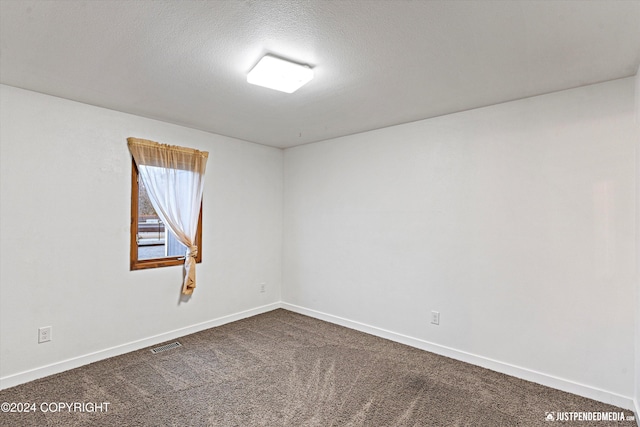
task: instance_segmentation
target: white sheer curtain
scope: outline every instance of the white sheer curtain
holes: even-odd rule
[[[128,146],[138,169],[139,175],[143,181],[152,204],[160,218],[177,238],[187,249],[184,266],[184,278],[182,293],[188,295],[192,294],[196,286],[195,272],[196,260],[198,249],[195,242],[203,190],[204,178],[208,153],[193,149],[168,145],[136,138],[127,138]]]

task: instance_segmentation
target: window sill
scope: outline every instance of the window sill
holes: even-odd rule
[[[184,265],[184,257],[180,257],[178,258],[160,258],[154,259],[138,260],[130,263],[130,271],[137,270],[155,268],[173,266]],[[196,263],[201,263],[200,257],[196,257]]]

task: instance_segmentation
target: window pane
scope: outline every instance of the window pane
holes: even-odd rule
[[[181,243],[169,229],[166,236],[166,256],[185,256],[187,248]]]
[[[165,228],[164,224],[157,214],[152,205],[143,182],[140,179],[139,184],[138,217],[138,260],[180,256],[185,256],[187,247],[180,243],[171,231]]]
[[[140,178],[139,183],[138,212],[138,233],[137,237],[138,247],[138,259],[149,259],[165,257],[165,249],[166,245],[165,238],[165,228],[163,223],[158,216],[149,199],[147,192],[141,179]]]

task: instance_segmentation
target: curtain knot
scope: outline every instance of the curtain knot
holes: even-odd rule
[[[186,252],[186,257],[196,258],[198,254],[198,246],[194,245],[189,247],[188,248]]]

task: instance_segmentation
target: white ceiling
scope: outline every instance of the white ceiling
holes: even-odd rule
[[[281,1],[14,1],[0,0],[0,79],[1,83],[277,147],[287,147],[589,84],[634,75],[640,63],[640,1],[407,1],[403,0]],[[247,84],[245,75],[266,52],[313,66],[315,79],[291,95]]]

